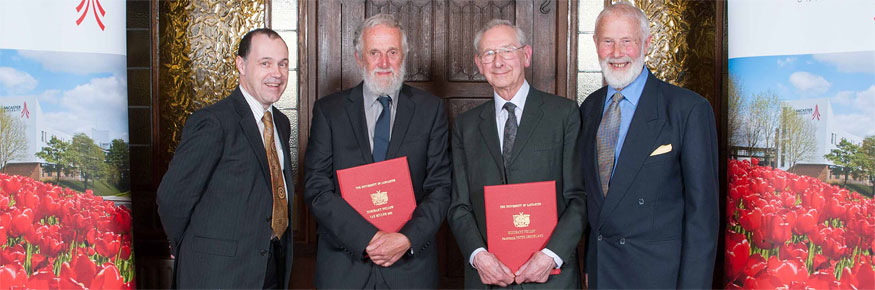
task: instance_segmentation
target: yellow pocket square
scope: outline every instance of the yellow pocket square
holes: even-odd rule
[[[651,156],[653,156],[667,153],[671,151],[672,149],[672,145],[670,144],[664,144],[666,145],[662,145],[655,149],[650,155]]]

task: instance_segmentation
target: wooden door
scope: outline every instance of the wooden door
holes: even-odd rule
[[[454,116],[491,99],[493,94],[492,89],[479,72],[473,60],[476,53],[473,47],[474,35],[481,26],[493,18],[507,19],[521,27],[534,51],[532,65],[526,72],[527,79],[533,87],[567,97],[568,80],[574,76],[567,73],[569,54],[568,48],[568,1],[525,0],[329,0],[315,2],[303,1],[302,18],[306,24],[304,34],[306,46],[302,49],[302,83],[299,149],[305,150],[309,129],[309,114],[316,99],[356,85],[362,80],[355,60],[353,40],[355,31],[365,18],[378,13],[392,13],[401,21],[407,34],[408,44],[406,83],[430,92],[445,100],[451,126]],[[437,235],[441,275],[440,288],[461,288],[463,284],[463,257],[445,222]],[[315,245],[315,221],[305,209],[299,217],[307,233],[299,235],[301,243],[311,246]],[[296,251],[296,260],[298,255],[313,251]]]

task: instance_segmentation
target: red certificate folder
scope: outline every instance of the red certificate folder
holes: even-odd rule
[[[406,156],[388,160],[340,170],[337,171],[337,179],[343,199],[363,217],[380,230],[387,232],[398,232],[411,217],[416,205],[408,164]]]
[[[484,187],[488,250],[492,253],[514,273],[536,252],[545,247],[557,223],[556,190],[555,181],[538,182],[488,186]],[[554,269],[550,274],[559,274],[559,269]]]

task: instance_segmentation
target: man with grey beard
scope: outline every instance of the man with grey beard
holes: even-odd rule
[[[648,19],[641,10],[623,0],[604,9],[597,18],[594,39],[605,80],[608,85],[589,95],[580,107],[582,126],[579,145],[583,159],[583,173],[587,196],[590,231],[587,246],[585,270],[589,289],[643,288],[711,288],[718,233],[718,166],[716,128],[712,109],[708,101],[695,93],[657,79],[644,65],[644,58],[651,43]]]
[[[355,33],[355,56],[364,81],[355,87],[319,99],[313,106],[310,137],[305,157],[305,184],[304,199],[318,223],[318,244],[315,279],[316,288],[357,288],[361,289],[416,288],[434,288],[438,287],[437,254],[434,236],[445,217],[450,200],[451,172],[448,151],[448,125],[443,102],[437,97],[421,90],[403,84],[405,61],[408,49],[407,39],[399,22],[389,14],[377,14],[365,20]],[[338,170],[390,159],[407,156],[416,203],[411,219],[396,233],[380,231],[361,216],[341,197],[335,174]]]

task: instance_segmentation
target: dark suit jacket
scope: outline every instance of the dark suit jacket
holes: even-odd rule
[[[563,259],[562,274],[550,276],[546,284],[527,283],[526,288],[580,288],[580,277],[576,249],[586,222],[585,196],[582,183],[580,158],[576,149],[580,125],[576,102],[531,88],[526,101],[512,153],[511,162],[507,171],[508,181],[504,177],[504,168],[496,121],[494,101],[489,101],[458,116],[454,125],[452,141],[454,188],[452,201],[448,215],[448,221],[465,259],[465,288],[484,288],[477,272],[468,262],[473,251],[480,247],[488,249],[484,201],[484,186],[493,185],[556,180],[558,222],[546,247]]]
[[[451,180],[447,138],[448,132],[446,113],[441,99],[421,90],[405,85],[400,89],[396,113],[386,159],[407,156],[417,206],[411,218],[400,231],[410,240],[412,253],[408,253],[387,269],[374,264],[364,256],[365,249],[377,230],[341,198],[335,174],[337,170],[373,163],[363,105],[363,83],[353,88],[321,98],[314,104],[310,136],[305,158],[305,200],[318,223],[318,245],[315,280],[316,288],[363,288],[372,271],[379,271],[391,288],[436,288],[438,280],[437,259],[434,236],[444,219],[449,202]]]
[[[191,115],[187,120],[180,143],[158,189],[158,211],[175,257],[175,283],[180,288],[262,288],[264,281],[272,232],[270,224],[272,214],[273,196],[265,147],[254,116],[238,87],[226,98]],[[289,145],[290,123],[286,116],[275,108],[272,113],[284,156],[285,168],[283,172],[291,201],[293,190]],[[292,263],[292,237],[289,229],[281,241],[287,250],[284,286],[287,286]],[[289,217],[293,214],[289,204]]]
[[[600,124],[607,88],[603,88],[591,94],[580,107],[583,122],[580,145],[583,153],[583,165],[589,210],[590,234],[587,245],[586,268],[591,288],[710,288],[715,260],[718,231],[718,170],[716,128],[712,108],[705,99],[693,92],[661,81],[648,72],[648,77],[617,162],[607,197],[602,194],[597,167],[597,131]],[[668,153],[650,156],[655,149],[669,143],[673,149]]]

